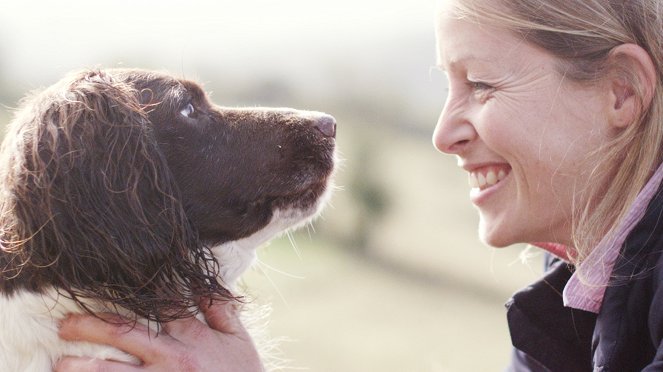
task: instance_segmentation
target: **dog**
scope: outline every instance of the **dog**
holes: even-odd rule
[[[0,152],[0,371],[51,371],[54,363],[63,355],[84,356],[137,363],[134,358],[107,346],[59,340],[56,323],[70,313],[112,312],[147,324],[157,332],[161,323],[196,315],[196,301],[203,297],[237,301],[233,285],[254,260],[256,248],[280,233],[310,222],[321,210],[331,193],[335,163],[336,119],[324,113],[284,109],[220,107],[212,104],[199,84],[160,72],[132,69],[84,70],[71,74],[49,88],[24,98],[11,122]]]

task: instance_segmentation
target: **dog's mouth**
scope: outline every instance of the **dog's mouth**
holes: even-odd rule
[[[334,186],[333,181],[337,162],[334,142],[330,142],[320,155],[319,161],[315,165],[315,169],[310,169],[297,177],[293,177],[289,182],[299,179],[291,184],[291,188],[285,192],[271,196],[272,203],[271,204],[272,214],[279,214],[276,212],[290,211],[291,217],[290,226],[299,226],[303,223],[310,221],[319,215],[331,197]]]
[[[276,209],[298,209],[302,211],[315,208],[323,198],[322,197],[324,194],[330,192],[331,188],[330,181],[330,177],[326,177],[325,179],[297,189],[290,193],[279,195],[273,197],[274,202],[272,206]]]
[[[323,142],[317,144],[317,150],[307,154],[299,154],[304,158],[297,160],[299,170],[295,172],[290,176],[285,176],[283,186],[287,186],[277,194],[272,195],[274,202],[272,207],[282,209],[291,208],[289,209],[312,210],[314,214],[327,202],[328,196],[333,188],[333,179],[337,162],[336,146],[334,137],[326,137]]]

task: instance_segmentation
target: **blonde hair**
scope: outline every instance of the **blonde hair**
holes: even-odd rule
[[[602,237],[614,230],[663,158],[663,2],[659,0],[499,0],[453,0],[453,9],[458,16],[508,29],[523,37],[526,41],[548,52],[559,59],[559,70],[566,78],[579,83],[591,84],[616,75],[630,84],[640,104],[639,116],[605,146],[589,155],[592,161],[597,164],[590,179],[609,179],[606,187],[583,190],[573,213],[573,238],[576,254],[570,255],[575,264],[582,262]],[[627,43],[637,44],[649,54],[655,66],[657,75],[653,99],[648,106],[645,102],[645,87],[636,74],[625,64],[610,58],[610,53],[615,47]]]

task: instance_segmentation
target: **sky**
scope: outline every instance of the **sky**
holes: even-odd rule
[[[231,66],[249,67],[253,64],[287,64],[296,68],[303,63],[310,64],[307,68],[313,68],[318,59],[344,55],[349,52],[361,59],[361,53],[375,45],[383,45],[417,34],[432,34],[434,0],[428,0],[232,0],[190,0],[186,1],[164,0],[128,0],[108,1],[86,0],[40,1],[31,0],[0,0],[0,66],[15,79],[34,85],[75,68],[92,67],[98,64],[130,64],[142,57],[166,69],[180,69],[184,72],[199,60]]]

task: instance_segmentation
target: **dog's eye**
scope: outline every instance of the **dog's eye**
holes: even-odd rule
[[[186,107],[181,110],[180,113],[181,115],[188,118],[189,117],[195,112],[195,110],[192,104],[189,103]]]

